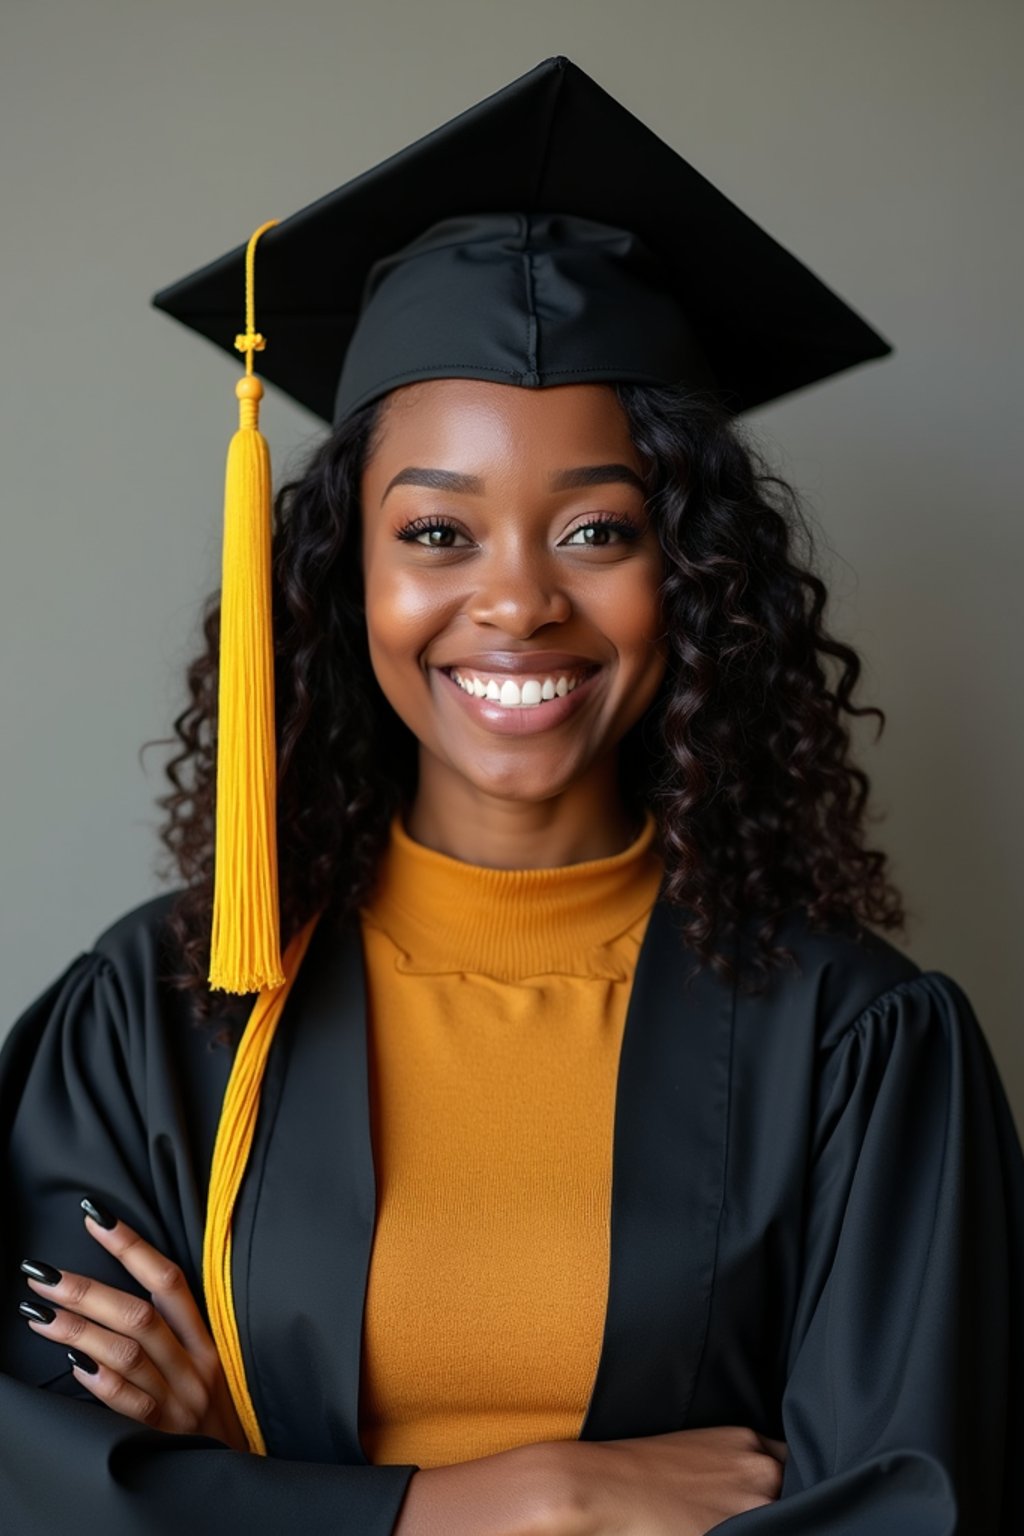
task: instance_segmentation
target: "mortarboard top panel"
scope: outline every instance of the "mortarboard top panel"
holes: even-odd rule
[[[573,62],[556,55],[266,233],[258,246],[256,287],[256,327],[269,338],[257,371],[327,422],[332,422],[339,375],[361,310],[368,273],[376,261],[402,248],[442,218],[478,212],[567,213],[635,231],[663,264],[666,280],[711,365],[723,404],[737,414],[892,351],[891,345],[829,288]],[[155,295],[151,302],[237,357],[233,342],[243,323],[245,244]]]

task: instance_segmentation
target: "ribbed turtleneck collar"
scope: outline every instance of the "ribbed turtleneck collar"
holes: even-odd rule
[[[402,953],[398,968],[413,973],[467,972],[511,980],[552,973],[621,979],[624,963],[607,949],[652,907],[663,869],[655,845],[656,822],[647,811],[643,828],[633,843],[616,855],[569,865],[535,869],[500,869],[471,864],[426,847],[410,837],[399,814],[394,817],[375,893],[363,912],[364,921],[386,932]]]

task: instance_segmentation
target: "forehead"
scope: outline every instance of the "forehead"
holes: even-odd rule
[[[583,461],[578,457],[614,449],[617,456],[636,463],[639,458],[631,442],[627,418],[611,386],[603,384],[576,384],[535,389],[472,379],[445,378],[420,381],[394,390],[385,400],[367,473],[382,472],[397,461],[465,467],[474,459],[507,457],[511,453],[537,459],[556,468]]]

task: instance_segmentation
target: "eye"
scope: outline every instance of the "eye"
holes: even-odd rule
[[[612,535],[619,535],[619,541],[632,542],[642,537],[642,530],[633,522],[615,514],[592,517],[588,522],[577,526],[570,537],[563,542],[567,545],[578,547],[605,547],[617,541]],[[578,540],[577,535],[585,536]]]
[[[570,547],[602,548],[625,542],[632,542],[642,537],[643,530],[631,520],[615,514],[593,516],[588,522],[579,525],[563,543]],[[471,543],[454,522],[436,515],[414,518],[397,532],[396,537],[403,542],[415,543],[425,548],[444,550],[461,547],[455,541],[461,537],[467,543]]]
[[[461,532],[455,524],[443,518],[430,516],[415,519],[398,531],[396,537],[405,542],[417,543],[426,548],[445,549],[456,547],[452,538]]]

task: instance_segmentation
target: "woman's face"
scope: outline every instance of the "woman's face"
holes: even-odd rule
[[[530,389],[475,380],[437,379],[404,386],[387,398],[379,440],[362,478],[363,562],[369,647],[375,674],[387,698],[431,762],[432,782],[454,773],[481,794],[516,800],[544,800],[563,793],[597,770],[651,703],[664,672],[658,599],[663,564],[657,536],[645,517],[641,462],[611,386],[583,385]]]

